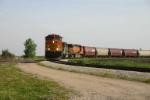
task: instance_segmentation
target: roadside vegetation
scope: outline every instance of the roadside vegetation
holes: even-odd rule
[[[14,58],[16,56],[12,53],[8,51],[10,50],[7,49],[6,50],[2,50],[2,54],[0,56],[0,60],[9,60]]]
[[[37,57],[35,57],[31,59],[37,62],[44,61],[46,61],[46,58],[42,56],[41,57],[35,56]]]
[[[69,62],[76,63],[84,65],[85,64],[100,65],[110,66],[114,66],[129,67],[144,68],[150,68],[150,58],[144,58],[146,59],[142,58],[138,59],[140,58],[131,58],[133,59],[129,58],[123,59],[124,58],[119,59],[105,58],[106,59],[102,58],[104,59],[71,59],[67,61]]]
[[[0,65],[0,99],[3,100],[67,100],[68,98],[68,93],[71,92],[63,87],[60,87],[58,83],[52,81],[40,80],[39,80],[37,76],[33,76],[30,74],[25,73],[20,70],[19,68],[15,67],[17,65],[13,64],[3,64],[5,65]]]

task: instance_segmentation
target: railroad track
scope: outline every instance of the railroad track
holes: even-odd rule
[[[88,64],[84,64],[76,63],[68,62],[68,61],[66,58],[65,60],[55,61],[53,61],[53,62],[61,64],[70,65],[80,66],[87,67],[101,68],[109,69],[122,70],[131,71],[144,72],[150,72],[150,68],[139,68],[133,67],[119,66],[114,66],[102,65],[98,65]]]

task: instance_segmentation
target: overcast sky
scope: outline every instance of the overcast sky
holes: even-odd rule
[[[36,50],[37,55],[44,55],[45,43],[44,39],[46,35],[54,33],[58,34],[62,36],[64,41],[68,43],[72,43],[95,47],[121,48],[136,49],[142,48],[143,49],[150,50],[150,0],[0,0],[0,51],[3,49],[7,49],[16,55],[23,55],[24,45],[25,40],[29,38],[33,39],[37,46],[37,52]]]

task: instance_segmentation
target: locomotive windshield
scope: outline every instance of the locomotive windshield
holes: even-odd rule
[[[53,40],[53,37],[47,37],[46,40]]]
[[[63,39],[59,37],[55,37],[55,40],[57,40],[61,41]]]
[[[62,41],[62,38],[58,37],[55,38],[51,37],[47,37],[46,40],[57,40]]]
[[[47,38],[46,36],[46,41],[51,40],[55,40],[62,41],[62,37],[54,36],[48,36]]]

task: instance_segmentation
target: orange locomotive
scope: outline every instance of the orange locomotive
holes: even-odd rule
[[[79,45],[70,44],[66,44],[68,43],[62,41],[62,37],[60,35],[52,34],[45,37],[45,58],[49,60],[53,59],[54,60],[58,60],[62,58],[72,58],[79,57],[83,57],[83,47]]]
[[[83,47],[81,45],[73,44],[68,44],[68,51],[70,54],[70,58],[78,58],[76,57],[81,58],[83,57]]]
[[[52,34],[45,37],[45,58],[49,59],[52,58],[59,58],[61,56],[62,48],[62,43],[63,45],[62,41],[62,37],[60,35]]]

